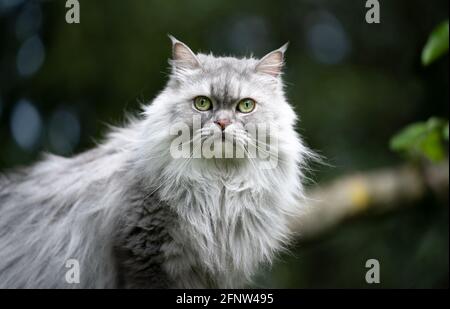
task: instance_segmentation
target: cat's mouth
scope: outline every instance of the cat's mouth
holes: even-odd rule
[[[235,147],[238,142],[238,138],[232,133],[223,131],[218,135],[216,135],[216,139],[220,141],[220,144],[226,144],[224,143],[231,144]]]
[[[237,138],[234,133],[226,130],[222,130],[220,131],[211,131],[206,134],[207,137],[211,139],[214,139],[221,142],[235,142]]]
[[[230,134],[222,132],[222,133],[215,135],[211,136],[211,138],[213,141],[215,140],[218,146],[232,145],[234,148],[236,145],[237,141],[236,137],[232,134]]]

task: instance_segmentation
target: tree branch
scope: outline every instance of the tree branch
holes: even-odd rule
[[[293,227],[302,239],[312,237],[329,229],[347,219],[370,211],[383,212],[390,211],[413,204],[421,200],[430,189],[441,198],[448,201],[449,183],[449,163],[447,161],[437,165],[429,165],[424,168],[409,165],[379,170],[365,174],[359,174],[343,177],[325,186],[312,189],[307,195],[309,199],[307,208],[303,214],[299,216],[297,220],[293,221]]]

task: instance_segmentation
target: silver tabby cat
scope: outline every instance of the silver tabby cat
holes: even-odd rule
[[[152,102],[143,108],[143,113],[124,127],[113,130],[102,144],[91,150],[69,158],[48,155],[40,162],[28,168],[21,169],[0,176],[0,288],[233,288],[247,285],[258,267],[271,261],[276,253],[284,248],[291,235],[290,220],[302,211],[302,167],[310,154],[295,131],[296,114],[286,100],[281,76],[286,46],[272,52],[261,59],[224,57],[194,53],[183,43],[172,37],[171,73],[166,87]],[[277,129],[269,138],[277,141],[277,165],[273,168],[262,168],[262,160],[258,158],[174,158],[170,150],[175,137],[168,129],[175,123],[192,124],[194,115],[200,116],[202,129],[192,133],[194,138],[183,141],[192,143],[196,136],[205,137],[222,130],[236,137],[235,147],[241,147],[246,125],[260,123],[269,124]],[[72,259],[79,261],[79,284],[67,281],[67,261]],[[236,106],[246,100],[244,111]],[[251,142],[255,138],[248,134],[245,138]]]

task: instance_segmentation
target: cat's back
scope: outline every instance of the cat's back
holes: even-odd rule
[[[98,214],[88,215],[90,210],[98,205],[98,198],[105,190],[114,172],[114,164],[118,164],[114,153],[97,148],[70,158],[48,155],[41,161],[29,167],[19,169],[0,175],[0,286],[11,287],[64,287],[65,262],[73,255],[84,256],[88,255],[90,238],[84,236],[89,233],[98,237],[92,230],[96,225],[94,221],[98,219]],[[88,283],[95,281],[84,280]]]
[[[5,218],[8,211],[18,211],[29,204],[33,204],[32,209],[36,211],[41,210],[52,205],[52,201],[64,197],[65,201],[71,195],[93,183],[97,179],[101,179],[105,173],[98,172],[101,154],[95,149],[70,158],[66,158],[53,155],[45,155],[43,159],[31,166],[19,168],[11,171],[0,172],[0,210],[1,214],[0,218]]]

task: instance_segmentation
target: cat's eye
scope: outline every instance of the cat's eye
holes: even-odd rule
[[[253,111],[256,105],[256,103],[253,99],[247,98],[240,101],[237,106],[237,110],[241,112],[242,113],[249,113]]]
[[[199,96],[195,98],[194,99],[194,106],[197,110],[202,111],[206,111],[211,109],[212,107],[212,103],[210,99],[208,97],[204,96]]]

